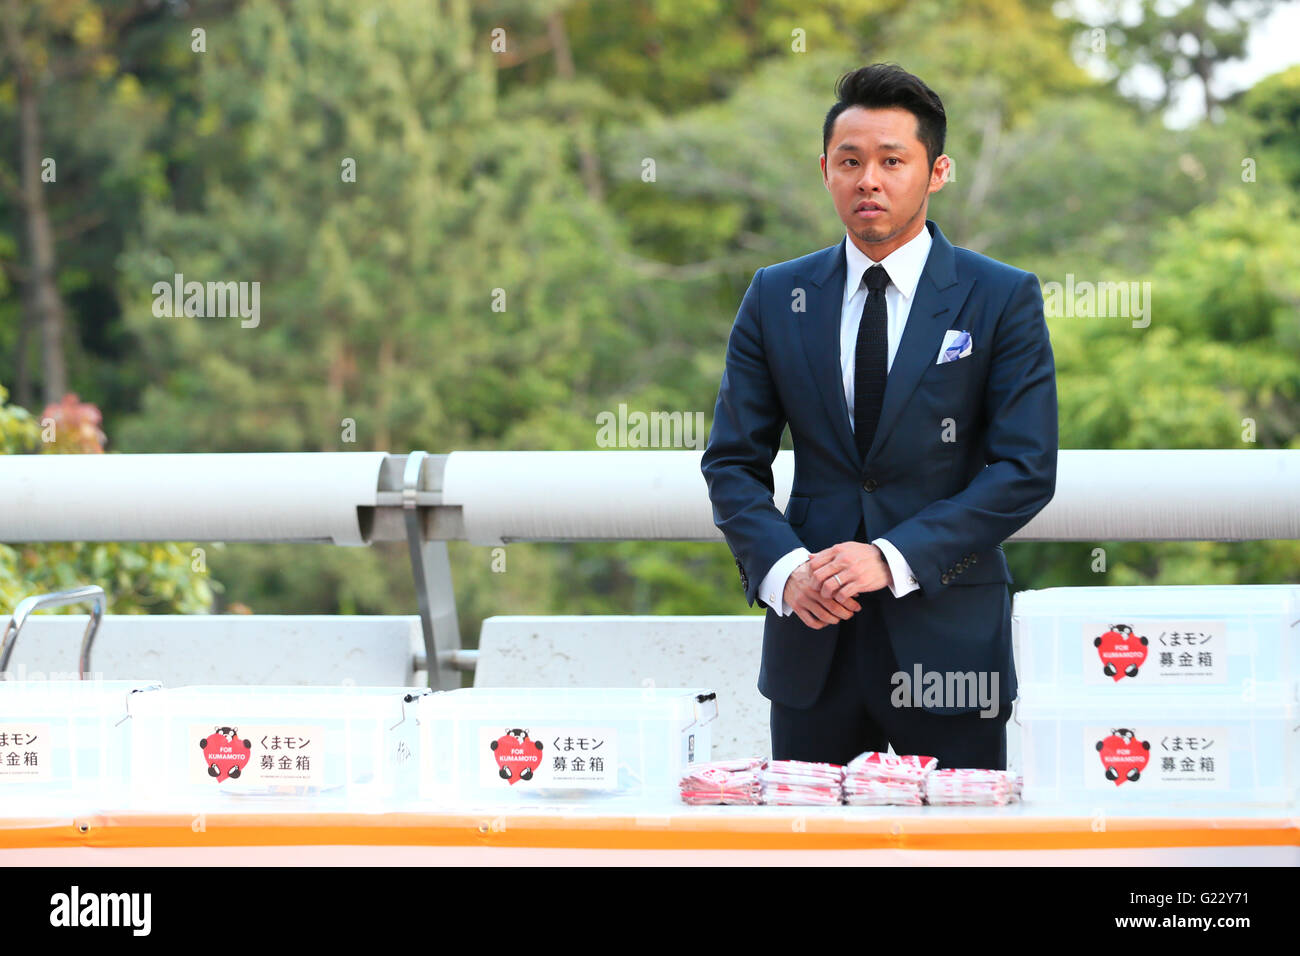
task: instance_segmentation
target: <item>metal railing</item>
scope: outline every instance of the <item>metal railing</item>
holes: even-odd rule
[[[79,653],[78,670],[80,679],[85,680],[91,674],[90,666],[92,647],[105,610],[106,596],[102,588],[93,584],[62,591],[26,597],[19,602],[6,626],[0,648],[0,680],[5,679],[8,671],[9,661],[21,631],[29,616],[39,609],[89,601],[92,605],[90,616]]]

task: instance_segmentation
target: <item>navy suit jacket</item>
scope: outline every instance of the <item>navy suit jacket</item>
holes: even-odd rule
[[[1012,580],[1001,543],[1049,503],[1055,491],[1058,427],[1054,363],[1037,276],[949,243],[933,221],[925,221],[933,241],[887,381],[877,432],[864,461],[858,455],[842,383],[839,348],[846,265],[844,242],[800,258],[758,269],[745,294],[730,335],[725,367],[702,465],[715,520],[735,557],[748,603],[754,605],[759,584],[778,559],[801,544],[814,552],[854,538],[862,520],[867,538],[886,537],[909,562],[921,588],[897,599],[886,588],[877,595],[895,657],[903,672],[998,672],[1000,704],[1009,704],[1016,695],[1008,587]],[[840,623],[810,629],[796,614],[767,609],[758,688],[767,698],[798,708],[814,704],[828,675]],[[795,463],[791,495],[784,515],[774,506],[771,465],[787,422],[791,430]],[[936,360],[947,329],[970,331],[972,354],[941,365]],[[925,707],[935,713],[959,713],[979,709],[973,700],[968,707]]]

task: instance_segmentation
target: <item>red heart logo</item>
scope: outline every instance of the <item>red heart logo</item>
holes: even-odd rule
[[[1147,766],[1150,758],[1150,742],[1139,740],[1134,732],[1126,729],[1117,729],[1096,744],[1105,773],[1106,778],[1113,781],[1118,786],[1127,781],[1136,782]]]
[[[490,743],[499,769],[499,775],[512,786],[521,781],[531,780],[541,765],[542,742],[531,740],[526,730],[513,729]]]
[[[247,769],[251,755],[251,741],[239,737],[238,728],[220,727],[199,742],[209,777],[213,777],[219,782],[241,776]]]
[[[1103,672],[1117,682],[1124,677],[1136,677],[1148,654],[1148,639],[1136,634],[1129,625],[1118,624],[1093,641],[1103,665]]]

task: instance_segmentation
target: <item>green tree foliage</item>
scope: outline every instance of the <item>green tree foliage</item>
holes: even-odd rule
[[[221,586],[209,577],[201,562],[196,571],[192,546],[175,543],[37,542],[25,544],[0,544],[0,609],[11,610],[26,596],[93,584],[103,587],[109,614],[209,612],[215,591]],[[59,405],[46,407],[40,422],[20,406],[7,404],[8,391],[0,385],[0,455],[33,454],[102,454],[105,437],[99,428],[100,411],[70,395]],[[44,613],[84,614],[85,607],[67,604]]]
[[[185,148],[160,135],[171,98],[184,92],[176,74],[168,68],[166,30],[174,21],[165,6],[140,0],[112,3],[89,0],[4,1],[0,9],[0,157],[0,351],[6,358],[5,374],[21,404],[35,403],[38,382],[47,402],[60,400],[65,366],[81,391],[100,395],[115,412],[139,384],[129,360],[130,345],[117,322],[119,297],[116,258],[139,215],[141,200],[164,191],[166,153]],[[20,159],[27,154],[41,164],[29,171]]]
[[[1278,4],[1278,0],[1138,0],[1136,7],[1125,0],[1100,0],[1100,18],[1107,37],[1104,53],[1117,85],[1132,79],[1135,71],[1146,70],[1160,79],[1160,92],[1155,96],[1137,98],[1143,107],[1162,110],[1170,106],[1181,87],[1191,82],[1201,96],[1204,115],[1216,119],[1218,100],[1211,82],[1216,68],[1224,62],[1244,58],[1250,28],[1265,19]],[[1095,12],[1098,5],[1076,5]]]
[[[1300,65],[1265,78],[1241,96],[1241,109],[1259,122],[1262,130],[1258,141],[1268,154],[1270,160],[1263,175],[1267,178],[1268,166],[1275,166],[1278,171],[1275,180],[1289,185],[1292,190],[1300,190]]]

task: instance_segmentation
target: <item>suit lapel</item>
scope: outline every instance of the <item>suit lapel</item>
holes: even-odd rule
[[[884,442],[928,364],[935,361],[949,320],[956,317],[972,286],[972,280],[957,280],[953,248],[936,225],[928,219],[925,227],[931,231],[932,243],[895,357],[887,377],[880,418],[866,461],[873,459]],[[845,453],[856,464],[860,464],[844,392],[840,355],[840,324],[847,270],[844,249],[847,238],[824,252],[807,273],[807,319],[800,325],[806,357],[817,389]]]
[[[844,250],[847,237],[838,244],[824,251],[806,274],[796,275],[796,283],[805,278],[805,314],[799,325],[805,354],[812,377],[834,431],[845,453],[856,461],[858,453],[856,448],[843,387],[843,374],[840,362],[840,328],[847,267]]]

